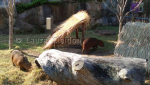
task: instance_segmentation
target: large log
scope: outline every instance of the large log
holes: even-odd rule
[[[142,85],[144,84],[145,76],[147,61],[144,59],[133,58],[115,57],[84,57],[81,55],[72,53],[64,52],[63,52],[53,49],[45,51],[35,60],[36,64],[40,64],[37,66],[40,66],[52,79],[54,81],[59,85]]]

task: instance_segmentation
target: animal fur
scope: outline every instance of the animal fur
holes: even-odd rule
[[[99,40],[95,38],[88,38],[84,40],[82,46],[82,54],[84,54],[85,49],[87,54],[88,52],[90,47],[93,47],[93,49],[97,48],[97,46],[104,47],[104,45],[103,41]]]
[[[13,66],[19,66],[20,70],[26,71],[30,71],[32,66],[30,62],[28,61],[27,57],[24,56],[21,51],[17,50],[13,50],[12,52],[11,50],[11,55],[10,55],[12,63],[13,63]]]

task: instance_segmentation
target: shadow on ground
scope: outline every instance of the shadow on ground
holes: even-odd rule
[[[61,51],[63,51],[73,53],[81,54],[81,55],[94,57],[103,56],[109,56],[110,57],[111,56],[112,58],[114,51],[115,50],[103,50],[106,48],[104,47],[105,48],[99,47],[96,49],[92,49],[91,47],[88,54],[84,53],[86,54],[82,54],[82,46],[80,45],[76,45],[74,46],[69,46],[57,48],[53,48]]]

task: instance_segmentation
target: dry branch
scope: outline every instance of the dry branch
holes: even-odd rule
[[[131,58],[117,57],[84,57],[81,55],[72,53],[64,52],[63,52],[53,49],[45,51],[38,57],[40,58],[36,58],[36,62],[39,67],[40,65],[42,69],[59,85],[142,85],[144,84],[145,76],[146,60],[144,59]]]

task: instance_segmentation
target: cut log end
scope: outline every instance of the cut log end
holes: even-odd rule
[[[80,60],[76,61],[72,64],[74,65],[72,66],[75,71],[77,71],[81,69],[82,69],[83,65],[84,65],[84,61]]]
[[[131,72],[128,69],[122,69],[122,70],[120,70],[120,72],[118,74],[120,78],[123,79],[125,82],[129,83],[132,82],[132,77],[130,75],[131,75],[129,72]],[[129,74],[130,74],[130,75]]]

